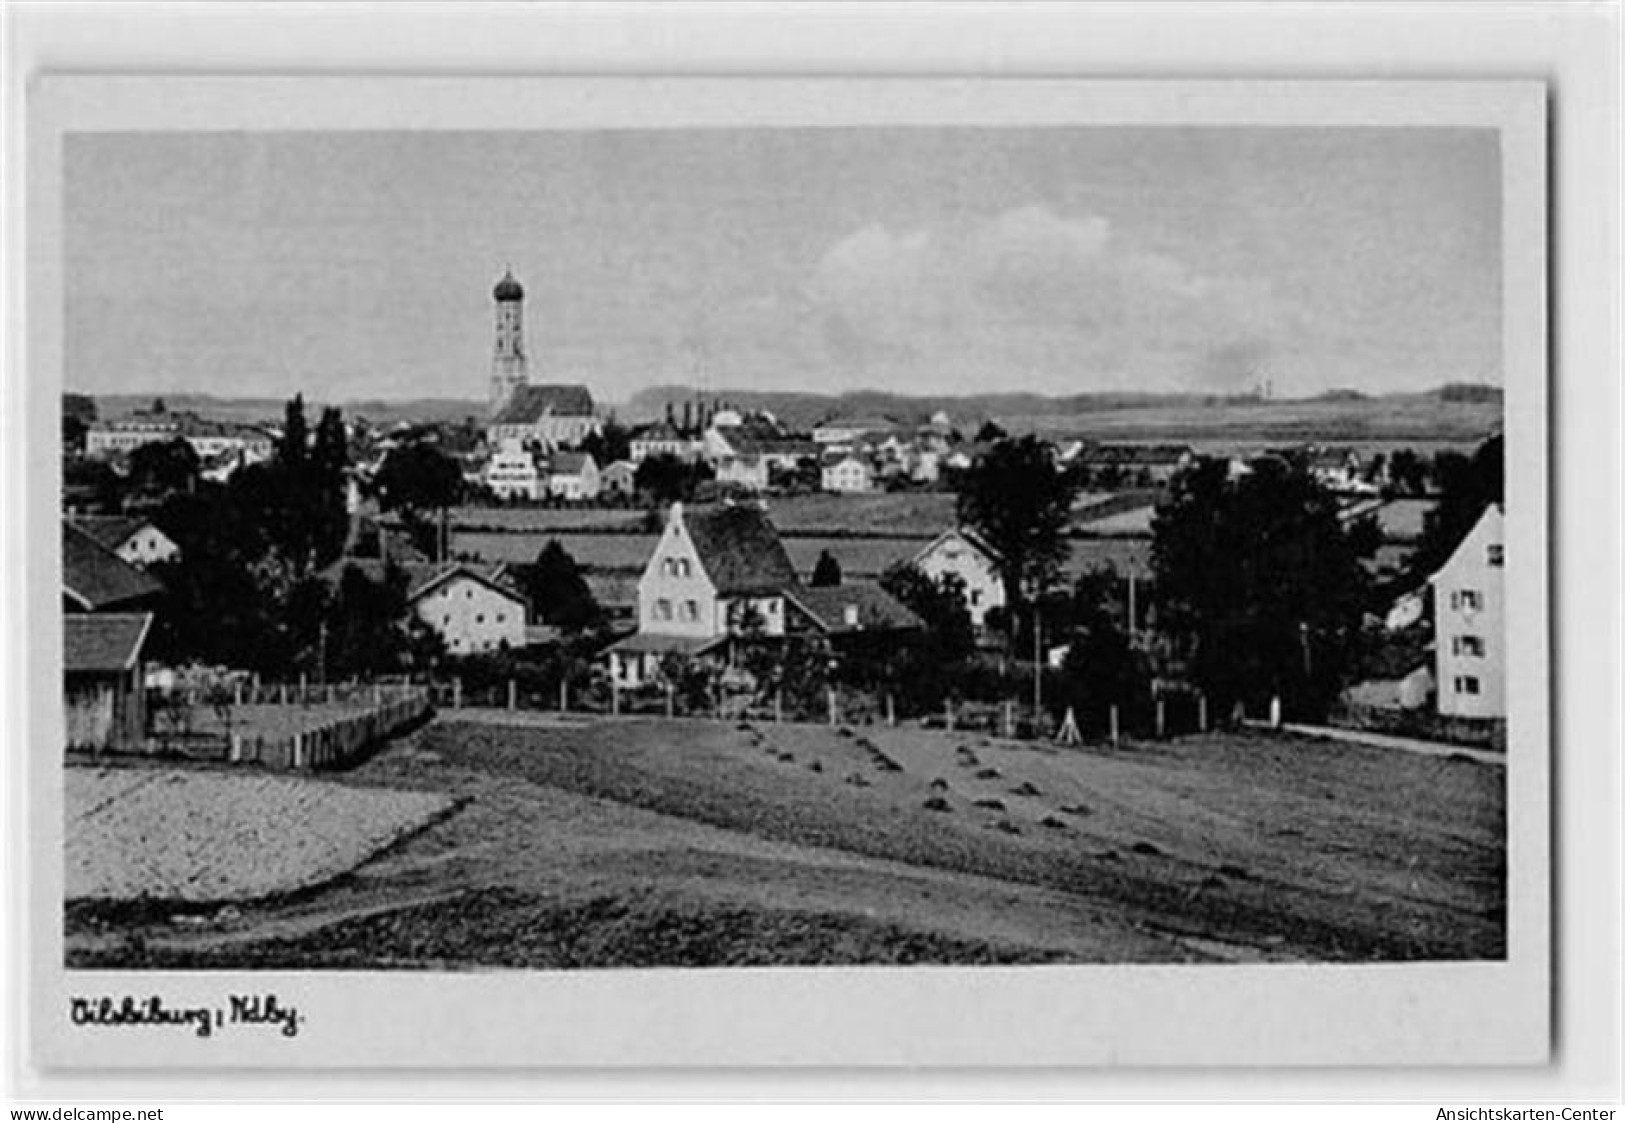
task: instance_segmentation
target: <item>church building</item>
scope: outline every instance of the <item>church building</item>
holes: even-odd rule
[[[514,442],[549,452],[559,447],[572,448],[601,427],[589,389],[581,384],[530,384],[523,330],[523,288],[508,270],[492,291],[495,304],[495,338],[486,439],[493,448]]]

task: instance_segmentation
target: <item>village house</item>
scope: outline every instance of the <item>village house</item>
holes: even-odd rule
[[[814,442],[787,434],[771,420],[758,416],[742,418],[728,410],[719,413],[703,436],[704,457],[713,466],[718,483],[731,484],[755,491],[766,491],[773,483],[775,474],[799,471],[804,464],[816,463],[820,450]],[[737,419],[738,424],[723,424]]]
[[[72,518],[73,525],[129,564],[141,569],[155,563],[173,561],[179,558],[180,547],[151,521],[141,517],[119,515],[115,516],[76,516]]]
[[[630,439],[630,455],[633,463],[638,464],[653,455],[670,455],[685,461],[691,461],[698,458],[703,450],[703,442],[685,436],[674,426],[665,422],[659,422],[639,430]]]
[[[636,466],[631,460],[620,460],[612,463],[604,468],[599,474],[600,495],[623,497],[632,497],[636,490]]]
[[[62,527],[63,607],[67,613],[142,612],[156,608],[164,592],[162,584],[149,574],[126,561],[73,522],[63,520]]]
[[[1430,579],[1433,591],[1437,709],[1441,715],[1492,718],[1505,718],[1504,527],[1504,514],[1500,505],[1489,505],[1449,558]]]
[[[1190,446],[1181,444],[1089,444],[1079,450],[1073,459],[1073,463],[1086,470],[1096,482],[1104,482],[1109,486],[1159,486],[1167,484],[1180,471],[1196,461],[1196,453]]]
[[[65,615],[63,656],[67,750],[76,752],[139,751],[145,739],[146,721],[143,651],[154,617],[149,613],[116,613],[94,614],[70,613]]]
[[[854,582],[831,586],[798,586],[787,591],[787,635],[797,640],[817,642],[829,654],[851,653],[866,647],[889,646],[902,634],[919,631],[925,626],[918,616],[877,584],[865,582]]]
[[[405,578],[408,610],[441,639],[449,655],[470,655],[524,647],[528,643],[527,622],[530,607],[524,597],[504,581],[505,568],[461,563],[396,563]],[[354,568],[369,580],[381,584],[388,571],[388,563],[378,559],[341,558],[322,572],[323,579],[337,589],[347,569]]]
[[[561,451],[553,454],[549,466],[547,478],[547,492],[553,498],[573,502],[590,501],[598,497],[600,490],[599,471],[593,457],[589,453],[570,451]]]
[[[876,471],[868,460],[854,453],[842,455],[837,454],[826,459],[821,468],[821,486],[824,491],[845,494],[859,494],[873,492],[876,488]]]
[[[538,466],[536,454],[518,442],[509,440],[500,446],[487,462],[482,472],[481,481],[497,499],[510,500],[517,499],[533,501],[542,498],[546,484],[546,478]]]
[[[964,528],[955,528],[944,532],[913,557],[912,564],[933,581],[940,581],[945,574],[952,574],[963,583],[965,604],[973,626],[978,629],[985,629],[987,614],[994,609],[1002,609],[1006,603],[1006,590],[999,572],[999,554],[973,532]]]
[[[855,443],[866,438],[881,441],[894,434],[901,428],[898,422],[886,417],[867,417],[834,418],[823,421],[813,428],[811,438],[818,445],[849,448]]]
[[[536,446],[546,451],[577,446],[590,435],[601,431],[602,424],[596,415],[593,399],[587,386],[578,384],[527,384],[513,387],[509,396],[487,425],[487,440],[492,447],[499,447],[507,441]]]
[[[638,582],[637,632],[612,645],[607,652],[612,680],[620,686],[635,687],[659,678],[662,659],[672,655],[728,659],[731,642],[743,634],[758,637],[783,637],[786,627],[786,592],[798,588],[798,576],[771,521],[759,506],[740,504],[686,510],[681,502],[671,505],[663,532]]]

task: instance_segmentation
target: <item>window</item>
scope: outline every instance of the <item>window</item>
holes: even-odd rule
[[[1453,637],[1452,648],[1454,655],[1482,657],[1485,651],[1483,638],[1476,635],[1461,635]]]
[[[982,597],[982,590],[978,589],[972,589],[969,593],[970,604],[974,607],[980,605]]]
[[[496,623],[500,624],[505,623],[505,614],[498,613],[496,617]]]
[[[485,617],[483,613],[476,615],[476,624],[483,624],[485,621]]]
[[[1467,695],[1477,695],[1479,691],[1479,679],[1474,676],[1456,676],[1454,680],[1455,693]]]
[[[655,602],[655,619],[669,621],[672,617],[672,603],[669,599],[661,598]]]
[[[1453,591],[1451,595],[1451,605],[1452,609],[1464,611],[1476,611],[1482,608],[1482,596],[1478,590],[1467,589]]]
[[[1504,565],[1504,552],[1503,545],[1499,543],[1487,545],[1487,561],[1490,566],[1495,567],[1500,567]]]
[[[699,620],[699,609],[698,602],[694,600],[685,600],[683,603],[683,620],[693,622]]]

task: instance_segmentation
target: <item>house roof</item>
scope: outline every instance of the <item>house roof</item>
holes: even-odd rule
[[[138,660],[153,619],[151,613],[121,613],[89,614],[69,613],[64,615],[64,668],[66,672],[94,673],[99,672],[114,673],[132,669]]]
[[[558,451],[552,457],[549,472],[553,475],[574,476],[581,475],[593,461],[590,454],[576,451]]]
[[[810,440],[750,431],[743,428],[727,428],[719,430],[735,454],[741,457],[756,457],[768,455],[806,457],[817,457],[822,451],[818,444]]]
[[[903,423],[888,417],[876,415],[853,417],[835,417],[819,422],[815,429],[828,430],[888,433],[901,428]]]
[[[764,510],[754,505],[737,504],[685,511],[675,504],[673,515],[686,530],[694,545],[702,565],[720,595],[779,592],[799,584],[796,571],[771,521]]]
[[[1088,463],[1133,464],[1164,464],[1177,463],[1195,451],[1187,444],[1119,444],[1115,445],[1087,445],[1078,452],[1077,457]]]
[[[145,526],[149,525],[150,520],[129,515],[86,515],[72,517],[73,524],[107,549],[115,550],[126,542]]]
[[[407,582],[407,598],[409,602],[420,599],[444,583],[460,575],[480,583],[521,604],[527,603],[522,595],[502,580],[508,571],[506,565],[490,565],[465,562],[434,563],[396,562],[395,566],[405,575]],[[321,571],[322,579],[336,588],[347,568],[353,567],[374,583],[382,582],[390,564],[380,559],[344,557],[337,560]]]
[[[1002,555],[974,531],[966,527],[954,527],[943,532],[915,554],[912,560],[916,562],[931,553],[940,545],[951,538],[959,538],[986,557],[991,563],[998,565]]]
[[[509,401],[493,420],[494,425],[529,425],[544,416],[593,416],[594,404],[588,387],[578,384],[539,384],[518,387]]]
[[[87,610],[95,612],[136,603],[162,593],[163,587],[155,578],[128,563],[72,522],[64,521],[62,525],[63,543],[63,582],[65,592]]]
[[[787,594],[791,602],[801,609],[821,630],[831,634],[842,634],[863,631],[904,630],[924,627],[923,623],[915,613],[875,583],[851,583],[836,586],[796,588]],[[855,609],[857,616],[855,624],[849,620],[849,609]]]
[[[633,435],[631,439],[632,443],[642,442],[675,442],[685,440],[682,434],[672,425],[663,421],[651,424]]]

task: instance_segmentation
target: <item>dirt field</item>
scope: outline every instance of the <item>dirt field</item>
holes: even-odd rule
[[[460,811],[317,893],[198,924],[162,916],[141,920],[70,910],[69,961],[80,966],[227,967],[520,967],[913,962],[1226,962],[1502,958],[1506,944],[1503,770],[1465,761],[1267,736],[1218,736],[1105,750],[1052,750],[941,732],[601,719],[469,713],[440,719],[332,784],[422,789],[466,800]]]

